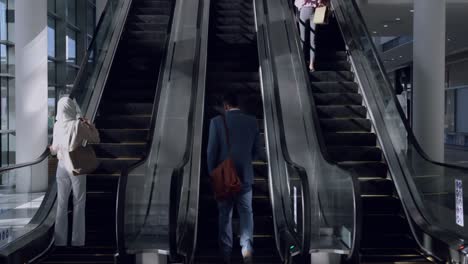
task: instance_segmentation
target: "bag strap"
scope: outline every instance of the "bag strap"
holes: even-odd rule
[[[226,117],[225,115],[222,115],[223,122],[225,130],[225,136],[228,147],[228,154],[230,153],[230,149],[231,149],[229,137],[229,132],[227,124]]]

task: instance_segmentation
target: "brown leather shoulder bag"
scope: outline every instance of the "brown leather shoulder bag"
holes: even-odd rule
[[[234,162],[231,157],[231,144],[230,146],[228,127],[226,121],[226,119],[223,115],[223,120],[225,131],[226,141],[228,145],[228,155],[226,159],[214,169],[211,173],[211,179],[212,185],[216,200],[224,200],[233,196],[240,192],[241,188],[241,182],[238,176],[235,166]]]

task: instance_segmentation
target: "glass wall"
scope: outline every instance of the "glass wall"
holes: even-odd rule
[[[56,104],[59,98],[70,93],[72,87],[76,76],[79,70],[79,66],[93,35],[96,23],[96,7],[95,0],[48,0],[48,62],[49,74],[48,78],[49,82],[48,86],[49,130],[49,136],[51,133],[55,118]]]
[[[13,109],[14,97],[14,41],[12,32],[12,28],[14,19],[14,5],[13,0],[0,0],[0,95],[1,128],[0,132],[1,140],[0,139],[1,154],[0,158],[1,166],[4,166],[15,163],[14,122],[14,113]],[[2,180],[1,185],[5,184],[5,180]]]

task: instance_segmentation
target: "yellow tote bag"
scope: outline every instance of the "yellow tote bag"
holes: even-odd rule
[[[315,24],[326,24],[327,6],[320,6],[315,9],[315,12],[313,22]]]

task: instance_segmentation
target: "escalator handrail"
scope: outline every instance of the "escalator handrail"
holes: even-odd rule
[[[108,11],[109,6],[111,1],[110,0],[106,2],[106,5],[104,9],[101,14],[100,18],[95,30],[94,31],[91,42],[85,52],[85,54],[81,63],[79,71],[76,76],[74,80],[73,87],[73,89],[70,94],[70,98],[73,99],[75,98],[77,90],[77,86],[81,78],[85,71],[84,70],[88,67],[85,67],[89,64],[87,63],[92,52],[92,47],[93,47],[96,40],[97,33],[99,32],[102,26],[105,16]]]
[[[148,143],[146,146],[145,156],[140,161],[129,167],[123,169],[118,181],[116,203],[116,216],[115,220],[116,226],[116,234],[117,254],[120,256],[126,256],[125,241],[125,222],[126,192],[128,180],[128,177],[131,171],[145,164],[150,156],[151,151],[153,148],[154,130],[156,123],[157,112],[159,107],[160,98],[163,82],[164,73],[168,64],[167,58],[169,54],[169,48],[172,50],[171,54],[173,54],[174,47],[171,48],[170,42],[171,33],[174,21],[174,16],[176,1],[172,2],[171,8],[172,12],[169,19],[168,27],[166,31],[166,40],[162,54],[159,71],[157,73],[158,79],[155,96],[153,102],[153,106],[149,134]],[[142,227],[146,224],[151,208],[151,199],[155,186],[155,181],[152,181],[150,191],[150,198],[147,207]],[[172,55],[170,59],[174,59]]]
[[[439,166],[446,167],[463,171],[468,172],[468,168],[460,165],[444,162],[436,161],[429,157],[423,149],[419,143],[410,124],[398,99],[395,90],[388,88],[392,87],[391,83],[382,61],[380,57],[374,42],[370,36],[371,36],[364,18],[355,0],[349,1],[352,3],[357,14],[359,20],[365,31],[364,34],[367,40],[371,45],[371,50],[374,57],[381,73],[384,79],[385,85],[392,95],[398,111],[406,130],[408,134],[408,139],[415,148],[420,155],[427,161],[431,163]]]
[[[309,186],[309,179],[305,168],[296,163],[291,159],[284,134],[285,129],[282,114],[278,114],[277,116],[279,128],[280,145],[282,157],[284,163],[296,171],[300,179],[302,187],[302,195],[305,197],[301,200],[306,203],[302,205],[304,211],[303,220],[302,241],[299,242],[299,240],[294,234],[294,224],[290,223],[290,218],[287,212],[291,209],[286,206],[289,200],[289,196],[288,191],[284,185],[280,197],[283,207],[283,215],[287,229],[288,236],[293,239],[295,244],[300,245],[300,248],[302,255],[307,255],[309,250],[309,245],[311,238],[311,209],[308,203],[311,201]],[[280,101],[278,100],[279,96],[279,88],[277,80],[272,80],[273,83],[274,105],[278,113],[282,113],[282,107]],[[272,50],[270,47],[271,40],[267,37],[265,44],[265,52],[270,59],[273,57]],[[263,17],[268,18],[267,4],[267,0],[263,0]],[[269,74],[274,78],[275,67],[273,63],[270,63],[270,69],[267,69],[273,73]],[[264,24],[264,30],[268,33],[265,35],[269,36],[269,24],[266,20]]]
[[[187,121],[188,127],[192,127],[188,131],[186,141],[186,145],[183,158],[175,168],[173,168],[171,176],[170,202],[169,206],[170,210],[169,218],[170,248],[171,257],[176,257],[179,252],[183,251],[187,252],[187,249],[180,249],[184,246],[182,239],[186,237],[186,233],[188,229],[187,218],[182,222],[183,226],[178,237],[177,232],[179,222],[178,220],[179,214],[178,216],[182,192],[184,169],[190,162],[193,151],[193,146],[195,130],[195,126],[193,126],[195,118],[195,107],[197,107],[197,95],[196,91],[200,90],[199,83],[200,61],[202,41],[202,37],[201,33],[203,24],[209,21],[209,15],[207,17],[203,17],[203,13],[206,6],[205,1],[200,1],[197,12],[198,12],[198,16],[196,28],[197,32],[199,32],[196,36],[196,41],[197,51],[194,62],[194,73],[199,73],[194,75],[194,79],[192,83],[193,93],[190,103],[188,120]],[[197,244],[193,242],[191,252],[193,253]],[[190,194],[187,194],[187,198],[190,199]],[[200,122],[203,122],[203,116]],[[189,259],[193,256],[187,256]],[[188,202],[186,206],[190,206]],[[180,236],[181,240],[177,240]],[[204,21],[205,18],[208,21]]]
[[[353,170],[343,168],[335,161],[329,155],[320,123],[315,100],[312,94],[308,93],[309,97],[309,101],[311,104],[311,112],[315,131],[319,145],[319,150],[324,161],[328,163],[329,165],[338,167],[349,172],[353,186],[352,187],[354,202],[354,225],[352,246],[348,255],[348,259],[351,259],[357,256],[360,247],[362,224],[363,224],[362,215],[362,201],[357,173]],[[301,23],[297,16],[295,14],[293,2],[287,1],[290,12],[297,24]],[[305,76],[308,76],[308,69],[306,69],[304,55],[301,51],[299,55],[303,65],[302,69]],[[296,29],[295,34],[295,44],[301,49],[300,37]],[[312,91],[311,83],[307,80],[306,84],[308,88],[308,91]],[[325,220],[326,221],[324,212],[322,214]],[[321,205],[319,194],[318,200]],[[322,206],[320,205],[320,210],[322,210]],[[315,31],[310,33],[315,34]]]
[[[48,147],[43,152],[39,157],[32,161],[23,163],[5,166],[0,168],[0,174],[6,173],[6,172],[22,168],[27,167],[38,164],[46,159],[51,153]]]

